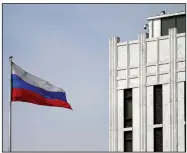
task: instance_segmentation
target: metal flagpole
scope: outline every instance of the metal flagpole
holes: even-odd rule
[[[12,97],[12,76],[11,78],[12,70],[12,58],[14,57],[10,56],[9,58],[10,62],[10,95],[9,110],[9,142],[8,151],[11,152],[12,152],[12,135],[11,137],[12,133],[12,101],[11,103]]]

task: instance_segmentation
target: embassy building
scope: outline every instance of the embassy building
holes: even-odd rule
[[[138,34],[138,40],[134,40],[125,42],[120,42],[120,38],[116,37],[111,38],[109,44],[109,67],[110,71],[109,82],[109,105],[110,123],[109,127],[110,131],[109,144],[109,151],[115,151],[130,152],[134,151],[153,152],[173,151],[178,152],[182,152],[186,151],[186,67],[185,69],[186,61],[186,13],[184,12],[174,13],[168,14],[162,11],[161,15],[147,18],[148,23],[144,27],[148,32]]]

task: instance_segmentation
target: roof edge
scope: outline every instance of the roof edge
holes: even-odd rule
[[[147,20],[151,20],[163,18],[173,16],[183,15],[187,13],[184,11],[180,11],[182,12],[173,13],[169,13],[167,14],[154,16],[146,18]]]

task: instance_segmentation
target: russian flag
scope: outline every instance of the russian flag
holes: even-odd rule
[[[11,101],[18,101],[32,103],[34,104],[46,106],[61,107],[69,109],[72,109],[70,104],[67,102],[66,95],[65,91],[62,89],[54,86],[48,82],[37,77],[29,73],[28,73],[18,66],[12,62],[12,69],[11,80],[12,84],[11,97]]]

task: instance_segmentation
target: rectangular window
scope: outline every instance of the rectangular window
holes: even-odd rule
[[[132,127],[132,89],[128,89],[124,90],[124,128],[131,127]]]
[[[124,134],[124,152],[132,152],[133,148],[132,150],[132,142],[133,144],[132,137],[132,131],[125,131]]]
[[[186,31],[186,15],[184,14],[185,15],[175,16],[164,18],[161,19],[161,36],[163,36],[168,35],[169,31],[169,29],[173,28],[177,28],[177,33],[185,33]]]
[[[154,124],[162,124],[162,85],[155,85],[154,88]]]
[[[175,18],[173,17],[170,17],[166,18],[162,18],[161,21],[161,36],[163,36],[168,35],[169,31],[169,29],[174,28],[175,28]]]
[[[154,128],[154,152],[163,152],[163,135],[162,128]]]
[[[182,15],[177,17],[176,18],[176,23],[177,33],[185,33],[186,31],[186,15]]]

